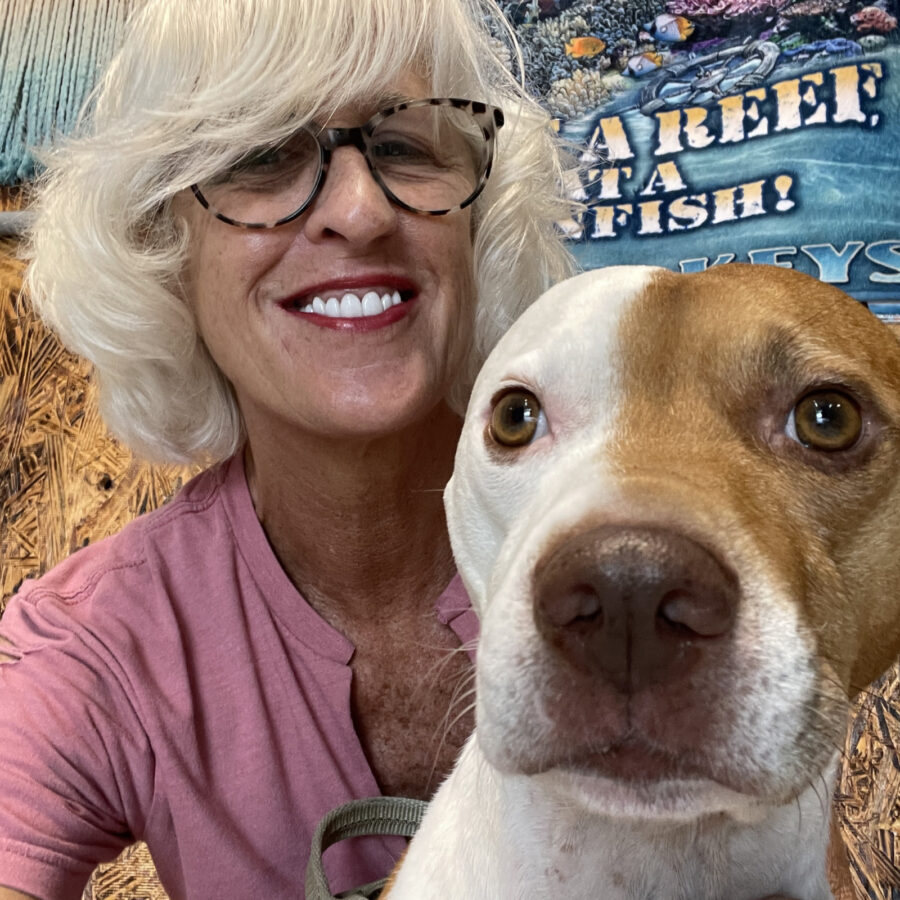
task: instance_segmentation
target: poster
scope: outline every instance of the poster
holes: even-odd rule
[[[765,263],[797,269],[842,288],[882,317],[900,318],[900,59],[899,0],[697,0],[506,0],[502,5],[522,44],[529,87],[554,116],[561,135],[576,144],[586,169],[569,190],[584,206],[565,226],[581,266],[652,263],[688,273],[731,261]]]

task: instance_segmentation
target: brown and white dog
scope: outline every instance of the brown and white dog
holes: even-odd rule
[[[730,265],[691,276],[640,266],[589,272],[556,286],[523,315],[490,356],[474,389],[446,501],[455,558],[482,623],[477,665],[477,729],[431,806],[386,896],[391,900],[533,900],[755,900],[774,893],[812,900],[832,897],[825,875],[830,803],[838,755],[847,723],[848,697],[886,670],[900,650],[900,343],[890,329],[840,291],[798,273],[770,267]]]

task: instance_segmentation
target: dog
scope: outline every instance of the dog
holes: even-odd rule
[[[474,387],[445,501],[452,544],[461,575],[482,623],[476,670],[476,729],[447,781],[440,787],[382,900],[553,898],[559,900],[753,900],[773,895],[819,900],[833,897],[825,874],[831,799],[851,696],[886,670],[900,650],[900,335],[842,292],[793,270],[733,263],[693,275],[649,267],[615,267],[587,272],[557,285],[531,306],[491,353]]]

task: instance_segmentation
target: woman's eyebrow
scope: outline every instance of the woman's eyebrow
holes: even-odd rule
[[[395,107],[402,104],[412,102],[416,99],[408,94],[395,91],[387,91],[375,95],[373,99],[367,101],[363,107],[367,111],[370,116],[384,109]]]
[[[364,102],[360,101],[358,107],[361,121],[367,120],[382,110],[395,107],[401,104],[412,102],[417,99],[406,93],[394,91],[386,91],[366,98]],[[310,121],[322,127],[320,121],[328,119],[342,108],[333,109],[329,108],[320,112]],[[351,101],[350,106],[356,105]]]

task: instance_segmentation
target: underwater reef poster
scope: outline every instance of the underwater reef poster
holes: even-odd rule
[[[765,263],[798,269],[842,288],[880,315],[900,318],[900,0],[581,0],[500,0],[523,48],[528,86],[553,115],[562,135],[578,147],[584,171],[568,186],[583,210],[563,225],[584,268],[629,263],[657,264],[687,273],[731,261]]]

